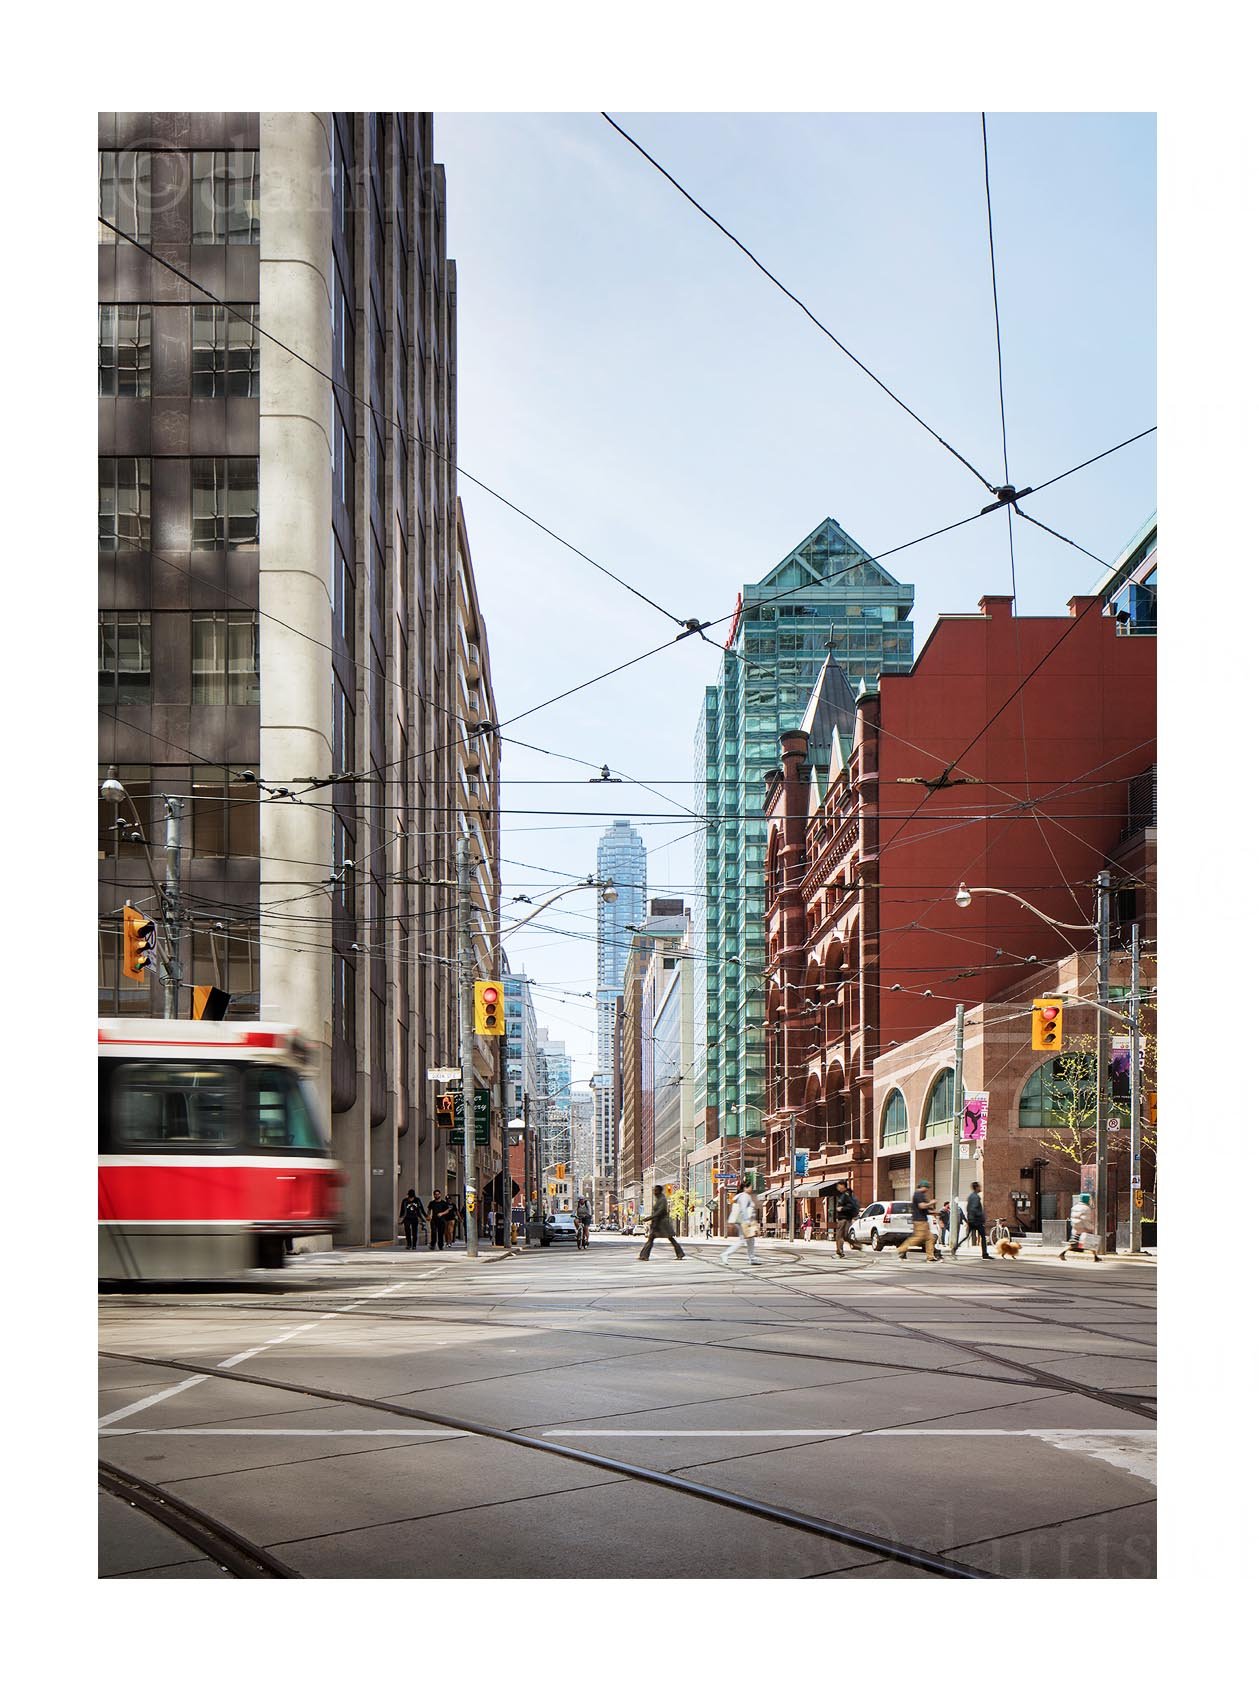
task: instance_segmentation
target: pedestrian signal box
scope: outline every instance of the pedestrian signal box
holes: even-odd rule
[[[1032,1048],[1039,1051],[1059,1051],[1063,1044],[1063,1000],[1054,998],[1034,999],[1032,1011],[1031,1036]]]
[[[476,1034],[500,1036],[505,1033],[505,1023],[502,1005],[502,988],[498,981],[474,982],[475,1028]]]
[[[439,1129],[450,1130],[454,1128],[456,1115],[456,1093],[447,1093],[440,1096],[436,1120],[436,1124]]]

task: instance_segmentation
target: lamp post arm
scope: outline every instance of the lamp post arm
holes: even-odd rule
[[[561,898],[574,891],[585,890],[592,888],[601,888],[606,884],[594,881],[584,881],[560,889],[534,908],[528,915],[513,923],[505,926],[500,926],[499,943],[509,935],[522,928]]]
[[[1048,925],[1060,929],[1096,933],[1096,923],[1082,924],[1071,924],[1052,917],[1042,911],[1020,896],[1008,890],[988,887],[973,887],[966,890],[970,895],[987,894],[1009,897]]]

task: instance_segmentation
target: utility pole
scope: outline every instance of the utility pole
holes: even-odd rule
[[[955,1104],[951,1144],[949,1207],[948,1205],[949,1224],[945,1237],[945,1249],[955,1257],[957,1252],[957,1210],[961,1127],[965,1101],[964,1090],[964,1006],[959,1004],[956,1009],[956,1028],[954,1070]]]
[[[795,1228],[795,1151],[796,1117],[793,1113],[791,1118],[789,1156],[789,1203],[787,1220],[788,1240],[794,1242]]]
[[[1107,1253],[1107,1216],[1108,1122],[1110,1074],[1110,1033],[1106,1008],[1109,998],[1110,942],[1109,872],[1101,871],[1098,877],[1097,949],[1098,953],[1096,1041],[1097,1045],[1096,1094],[1097,1116],[1097,1182],[1095,1196],[1098,1252]]]
[[[181,908],[180,893],[180,852],[182,800],[166,796],[166,836],[165,847],[166,865],[163,916],[168,952],[164,988],[164,1018],[171,1020],[179,1018]]]
[[[505,1036],[499,1043],[500,1103],[502,1146],[502,1180],[500,1205],[503,1221],[503,1248],[510,1249],[512,1245],[511,1215],[512,1207],[510,1160],[507,1042]]]
[[[466,1254],[474,1259],[478,1252],[475,1184],[474,1179],[475,1097],[473,996],[471,917],[471,885],[470,840],[466,835],[458,838],[457,847],[459,1022],[460,1061],[463,1099],[463,1152]]]
[[[1139,981],[1140,931],[1137,923],[1131,925],[1131,958],[1129,1007],[1130,1029],[1130,1129],[1129,1240],[1129,1253],[1141,1253],[1140,1228],[1140,1209],[1136,1200],[1140,1189],[1141,1137],[1141,1071],[1140,1050]]]

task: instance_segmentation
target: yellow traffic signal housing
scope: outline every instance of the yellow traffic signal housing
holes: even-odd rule
[[[1063,1000],[1058,998],[1042,998],[1034,1000],[1032,1009],[1031,1038],[1032,1049],[1039,1051],[1060,1051],[1063,1044],[1063,1025],[1064,1009]]]
[[[152,921],[128,903],[123,910],[123,945],[122,966],[123,974],[132,981],[143,982],[147,979],[147,971],[153,967],[153,954],[156,944],[156,924]]]
[[[475,1030],[476,1034],[500,1036],[506,1032],[503,1008],[503,991],[500,981],[474,982],[475,1018]]]
[[[447,1093],[440,1096],[436,1120],[437,1128],[448,1130],[453,1129],[455,1124],[456,1106],[456,1097],[454,1093]]]

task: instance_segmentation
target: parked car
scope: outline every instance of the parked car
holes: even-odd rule
[[[851,1240],[859,1244],[869,1244],[877,1251],[890,1244],[899,1244],[912,1235],[913,1223],[911,1201],[894,1201],[871,1202],[853,1221]],[[940,1223],[932,1215],[929,1223],[937,1241],[941,1235]]]
[[[559,1213],[546,1216],[540,1235],[540,1243],[544,1247],[553,1242],[568,1241],[577,1242],[577,1227],[573,1215],[568,1213]]]

